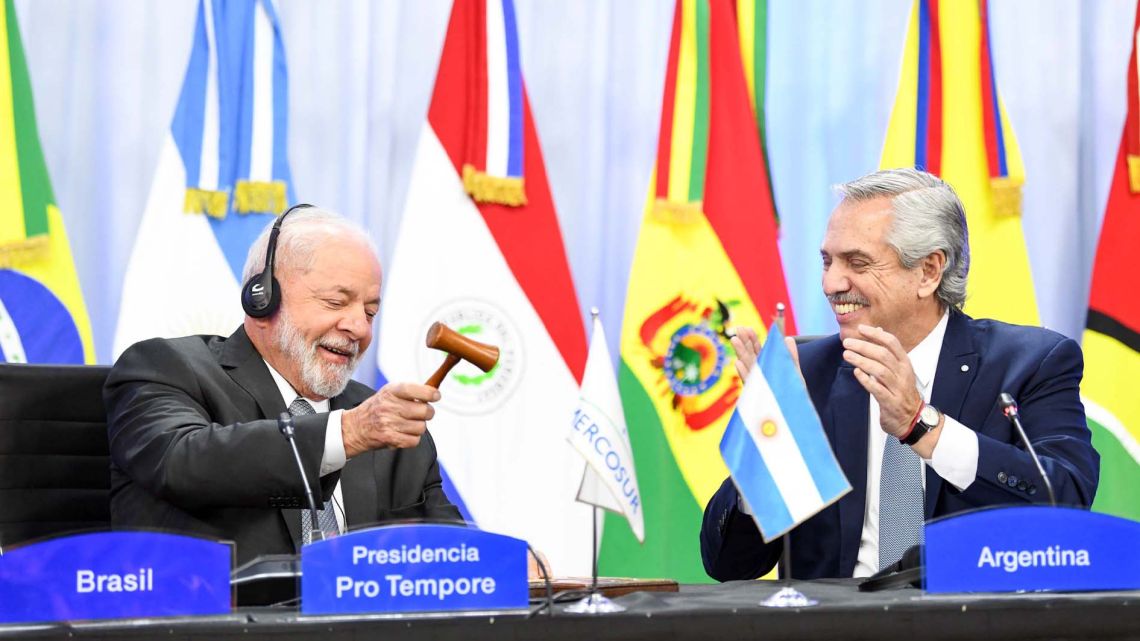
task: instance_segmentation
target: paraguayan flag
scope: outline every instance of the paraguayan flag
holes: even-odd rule
[[[566,423],[577,404],[587,342],[554,203],[547,183],[540,142],[532,119],[519,57],[518,34],[513,0],[468,0],[454,2],[427,117],[421,132],[397,243],[387,274],[380,317],[378,364],[390,380],[425,380],[443,360],[443,354],[423,347],[423,338],[433,322],[441,321],[467,337],[500,347],[500,362],[488,373],[462,362],[443,380],[430,427],[440,461],[451,481],[452,501],[460,492],[467,514],[480,528],[521,538],[543,551],[559,574],[582,576],[591,570],[591,509],[573,499],[581,478],[581,463],[566,442]]]
[[[734,482],[743,499],[750,509],[766,543],[776,539],[846,494],[851,488],[835,457],[802,378],[784,342],[783,333],[773,324],[756,363],[746,380],[735,410],[720,444],[720,450]]]

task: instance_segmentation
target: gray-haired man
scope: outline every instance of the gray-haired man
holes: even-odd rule
[[[792,531],[792,569],[796,578],[867,576],[897,561],[904,550],[920,541],[923,520],[979,507],[1047,501],[1037,470],[998,406],[999,394],[1007,391],[1019,402],[1024,425],[1062,504],[1088,507],[1094,498],[1099,469],[1079,394],[1083,358],[1077,343],[1049,330],[970,318],[962,313],[969,265],[968,234],[963,206],[949,184],[923,171],[903,169],[880,171],[841,186],[843,198],[831,216],[822,246],[823,287],[840,328],[839,334],[799,346],[799,366],[832,446],[854,490]],[[769,572],[781,553],[780,541],[765,545],[746,506],[729,478],[707,504],[701,535],[701,551],[707,573],[719,580],[754,578]],[[738,370],[743,377],[754,364],[759,345],[755,331],[742,328],[733,342],[738,354]]]

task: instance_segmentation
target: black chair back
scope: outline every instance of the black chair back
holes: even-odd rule
[[[109,452],[102,389],[110,368],[98,366],[60,366],[0,364],[0,546],[6,547],[19,542],[70,531],[109,527]]]

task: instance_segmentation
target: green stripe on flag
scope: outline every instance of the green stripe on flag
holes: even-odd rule
[[[634,461],[641,493],[645,525],[645,544],[639,544],[623,516],[606,512],[603,537],[599,558],[600,573],[605,575],[653,578],[671,578],[683,583],[710,583],[700,558],[699,533],[704,507],[696,505],[675,461],[653,404],[641,383],[623,360],[619,372],[619,386],[631,443],[634,447]]]
[[[48,223],[47,206],[55,202],[40,144],[29,78],[17,18],[12,0],[5,0],[5,6],[8,34],[13,114],[26,235],[30,237],[48,233]]]
[[[708,4],[702,1],[696,3],[697,69],[694,116],[692,155],[689,186],[689,202],[698,202],[703,200],[705,177],[707,162],[709,122],[710,71],[709,36],[710,32],[709,9]]]
[[[1112,432],[1090,418],[1088,422],[1092,435],[1092,443],[1102,459],[1097,493],[1092,507],[1094,511],[1140,521],[1140,500],[1137,496],[1137,488],[1140,488],[1140,464]]]
[[[765,162],[767,166],[767,158],[765,128],[766,55],[767,0],[757,0],[755,4],[753,47],[753,81],[755,105],[755,113],[762,144],[762,151],[765,155]]]

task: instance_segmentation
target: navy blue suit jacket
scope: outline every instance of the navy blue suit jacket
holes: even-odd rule
[[[1019,404],[1023,425],[1054,487],[1059,504],[1088,507],[1093,501],[1099,474],[1099,456],[1093,448],[1079,392],[1084,360],[1076,342],[1049,330],[974,319],[957,312],[951,312],[937,366],[931,404],[978,434],[979,454],[976,479],[962,492],[926,467],[926,519],[987,506],[1049,501],[1035,466],[997,404],[1000,392],[1010,392]],[[852,577],[863,527],[866,493],[869,395],[854,378],[853,368],[842,360],[842,348],[838,335],[799,345],[801,370],[832,446],[853,490],[791,532],[793,575],[797,578]],[[709,575],[721,581],[758,578],[771,570],[781,554],[782,540],[765,545],[752,518],[738,510],[738,492],[728,478],[706,506],[700,537],[704,566]]]

